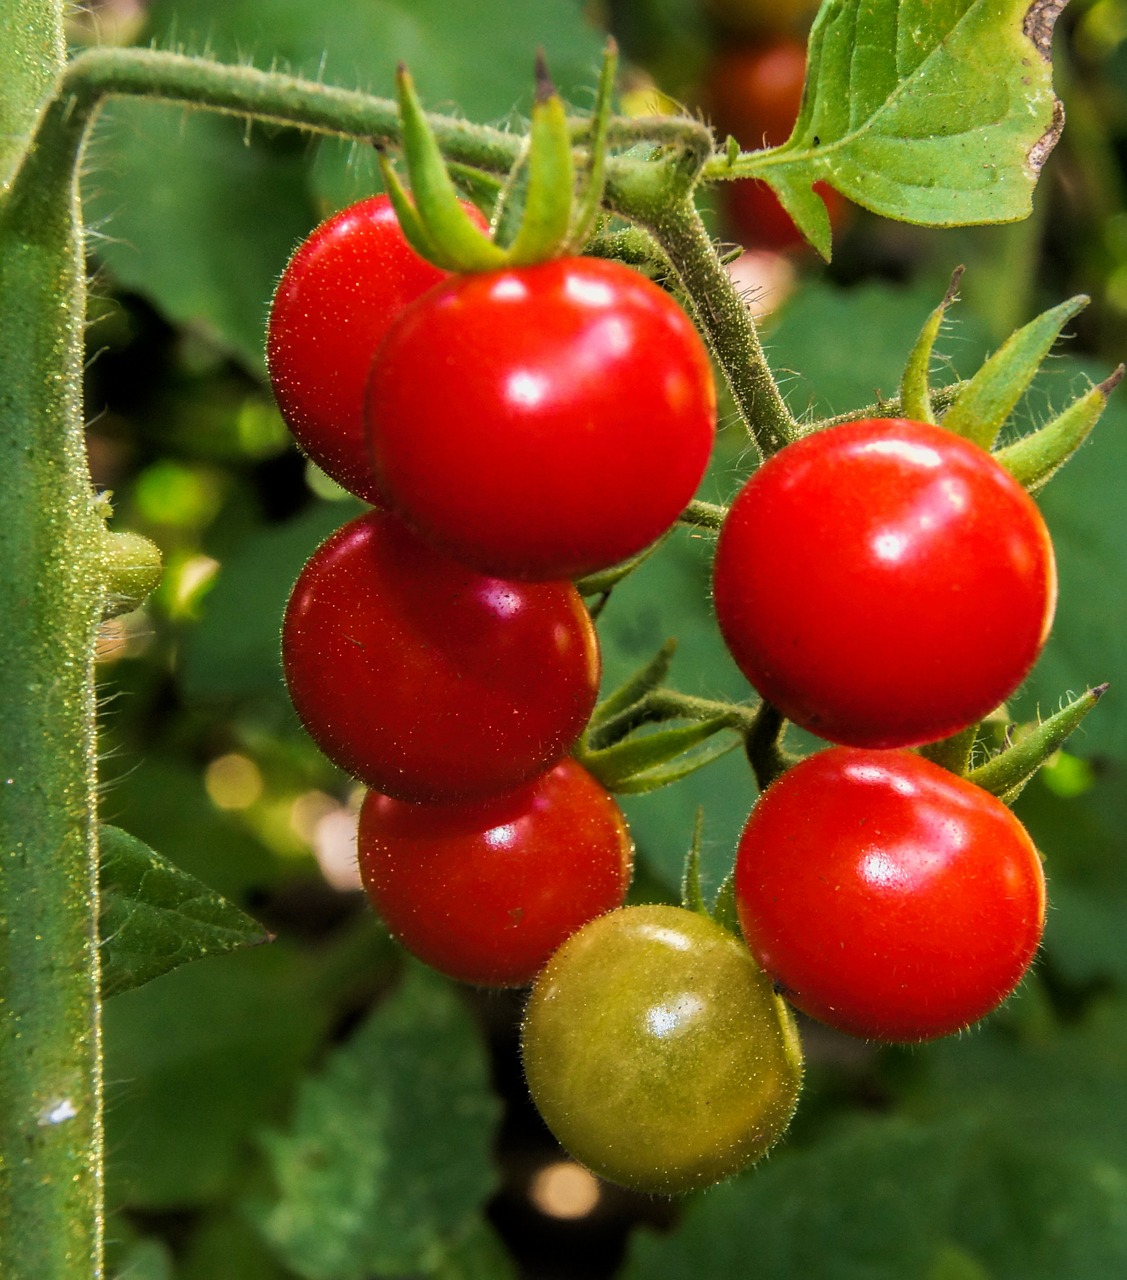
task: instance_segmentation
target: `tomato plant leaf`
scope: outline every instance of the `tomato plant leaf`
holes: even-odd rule
[[[105,997],[126,991],[193,960],[268,941],[271,935],[239,908],[126,832],[104,824],[100,830],[101,864],[101,914],[102,990]]]
[[[756,1280],[843,1280],[847,1277],[893,1280],[910,1275],[935,1280],[981,1276],[1021,1276],[1023,1280],[1097,1280],[1127,1267],[1127,1181],[1118,1169],[1086,1152],[1054,1149],[958,1105],[963,1095],[953,1095],[950,1117],[926,1125],[896,1117],[859,1122],[822,1137],[813,1151],[793,1153],[784,1148],[750,1175],[722,1185],[690,1205],[675,1232],[660,1237],[643,1231],[636,1236],[622,1280],[674,1280],[690,1274],[700,1280],[723,1280],[746,1273],[746,1258],[754,1255]],[[995,1099],[995,1113],[1007,1112],[1010,1098],[1005,1092]],[[1028,1118],[1029,1132],[1036,1133],[1037,1120]]]
[[[809,240],[828,256],[829,228],[824,208],[810,187],[823,180],[857,203],[884,216],[921,224],[945,226],[1014,221],[1030,214],[1032,192],[1044,162],[1059,136],[1064,115],[1052,90],[1050,52],[1052,24],[1063,5],[1039,0],[831,0],[822,6],[810,37],[806,91],[793,134],[782,146],[739,158],[730,172],[766,179]]]
[[[451,986],[419,966],[411,965],[401,985],[300,1090],[290,1130],[266,1137],[267,1156],[279,1190],[277,1201],[257,1211],[261,1228],[282,1261],[306,1280],[361,1280],[370,1275],[433,1274],[477,1231],[480,1207],[495,1185],[490,1149],[499,1107],[489,1087],[488,1067],[477,1030]]]

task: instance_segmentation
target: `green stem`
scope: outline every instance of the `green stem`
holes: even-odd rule
[[[769,457],[797,437],[799,426],[788,410],[770,370],[753,319],[719,258],[697,210],[688,199],[670,204],[668,197],[650,207],[611,184],[607,185],[616,198],[615,211],[647,226],[669,261],[696,314],[697,320],[753,439],[763,457]]]
[[[0,198],[0,495],[0,614],[6,619],[0,646],[0,1045],[0,1271],[5,1280],[89,1280],[103,1273],[101,1056],[98,990],[93,641],[102,600],[104,526],[96,513],[87,482],[81,404],[85,280],[75,182],[78,135],[67,126],[58,102],[43,117],[54,145],[36,145]],[[53,80],[63,57],[61,5],[54,4],[55,30],[49,79]],[[47,6],[15,6],[40,31]]]

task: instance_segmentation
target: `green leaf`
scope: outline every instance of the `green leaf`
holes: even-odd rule
[[[814,1151],[777,1155],[750,1175],[718,1188],[692,1203],[675,1232],[661,1238],[642,1232],[635,1239],[622,1280],[725,1280],[747,1274],[748,1259],[754,1259],[754,1280],[902,1280],[906,1278],[1026,1280],[1101,1280],[1127,1269],[1127,1179],[1121,1170],[1079,1152],[1060,1152],[994,1127],[988,1118],[956,1113],[928,1126],[893,1118],[859,1122],[838,1135],[824,1135]]]
[[[275,1204],[260,1211],[261,1229],[285,1263],[306,1280],[365,1280],[370,1275],[438,1274],[479,1227],[479,1211],[497,1180],[489,1154],[500,1106],[490,1091],[487,1063],[477,1030],[451,986],[418,966],[410,967],[400,987],[300,1091],[290,1131],[268,1136],[267,1155],[280,1193]]]
[[[86,217],[100,232],[93,250],[118,284],[150,297],[169,320],[205,332],[254,370],[263,369],[267,302],[293,249],[319,219],[306,193],[305,157],[293,148],[247,145],[244,124],[225,117],[135,100],[114,100],[104,108],[89,150]]]
[[[269,941],[271,936],[253,919],[193,876],[179,869],[133,836],[105,824],[100,829],[102,995],[108,996],[136,987],[193,960]]]
[[[1058,137],[1063,117],[1052,89],[1049,42],[1058,7],[1024,0],[829,0],[821,9],[810,38],[806,94],[791,138],[781,146],[738,161],[737,172],[767,180],[813,244],[826,250],[829,222],[810,187],[823,180],[857,203],[882,215],[904,221],[943,226],[1014,221],[1030,214],[1032,192],[1045,159]]]
[[[284,699],[280,653],[280,630],[284,609],[298,573],[315,548],[339,526],[362,510],[358,502],[322,502],[280,527],[266,527],[247,537],[221,566],[215,585],[207,597],[200,622],[186,638],[180,674],[189,696],[219,697],[269,695]]]
[[[107,1151],[111,1154],[106,1200],[116,1207],[153,1211],[228,1200],[242,1184],[256,1134],[264,1125],[277,1122],[302,1072],[335,1012],[311,979],[308,960],[281,939],[275,945],[238,952],[216,961],[184,966],[155,982],[123,994],[105,1005]]]

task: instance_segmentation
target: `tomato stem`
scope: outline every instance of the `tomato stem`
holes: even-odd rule
[[[5,518],[0,524],[0,606],[6,621],[0,648],[0,794],[0,1239],[0,1274],[11,1280],[88,1280],[103,1276],[103,1154],[95,810],[95,692],[92,655],[106,569],[104,525],[90,492],[84,452],[82,402],[85,273],[74,179],[83,131],[72,129],[58,100],[42,115],[38,146],[19,138],[20,164],[0,199],[0,363],[4,370],[5,427],[0,472]],[[0,48],[0,106],[15,129],[30,129],[35,113],[15,110],[22,85],[39,97],[58,74],[64,54],[62,5],[56,0],[29,0]]]
[[[799,426],[788,409],[768,365],[754,322],[727,270],[722,265],[700,216],[689,198],[674,203],[660,202],[651,210],[634,210],[619,196],[618,211],[644,222],[666,255],[692,307],[700,327],[726,379],[752,439],[765,459],[796,438]]]

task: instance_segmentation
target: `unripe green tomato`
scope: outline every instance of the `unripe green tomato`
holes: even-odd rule
[[[535,984],[526,1011],[522,1040],[525,1073],[534,1101],[552,1132],[573,1156],[605,1179],[642,1191],[676,1195],[727,1178],[760,1157],[785,1130],[796,1106],[801,1080],[801,1049],[791,1016],[740,940],[710,919],[679,907],[647,904],[614,910],[586,924],[558,950]]]

